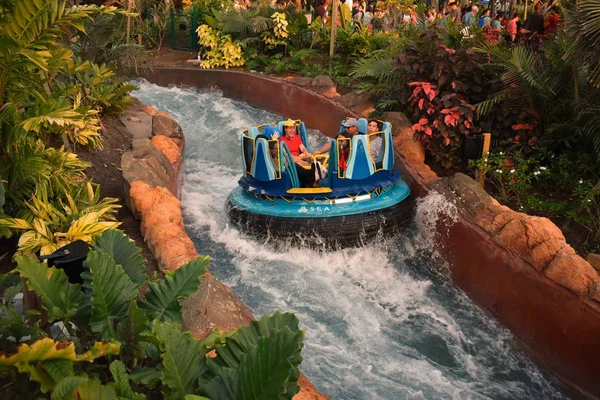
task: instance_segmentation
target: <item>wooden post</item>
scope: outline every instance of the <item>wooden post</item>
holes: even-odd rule
[[[329,57],[333,56],[334,52],[336,35],[337,23],[337,18],[339,2],[338,0],[333,0],[332,11],[331,23],[330,42],[330,48]]]
[[[525,0],[525,7],[523,20],[524,22],[527,18],[527,14],[528,8],[527,10],[528,4],[528,0]]]
[[[485,133],[483,134],[484,140],[482,154],[482,158],[486,158],[489,151],[491,140],[491,134],[489,133]],[[485,182],[485,173],[483,170],[479,169],[478,179],[481,187],[484,188]]]

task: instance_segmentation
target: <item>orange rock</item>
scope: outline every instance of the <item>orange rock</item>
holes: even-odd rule
[[[514,218],[507,223],[496,235],[494,239],[501,245],[509,250],[522,256],[522,257],[528,254],[529,248],[527,241],[526,229],[520,218]]]
[[[293,400],[327,400],[331,399],[318,392],[317,390],[311,382],[301,373],[297,383],[300,387],[300,392],[294,396]]]
[[[151,138],[151,142],[166,156],[173,166],[173,167],[177,169],[181,161],[181,155],[178,144],[174,140],[166,136],[158,135]]]
[[[337,91],[335,87],[332,87],[322,92],[320,92],[321,95],[327,98],[332,98],[339,97],[340,95]]]
[[[550,264],[545,271],[545,275],[552,280],[577,294],[582,299],[588,297],[596,287],[600,281],[597,272],[584,260],[580,257],[574,254],[558,255]]]
[[[532,248],[526,259],[531,263],[536,270],[540,272],[543,271],[561,250],[569,252],[563,248],[567,247],[571,250],[573,255],[575,252],[571,247],[567,245],[565,241],[557,238],[558,239],[551,239],[543,242]]]
[[[523,220],[526,227],[529,247],[534,247],[545,241],[555,239],[566,241],[562,232],[554,223],[547,218],[539,217],[529,216]]]
[[[144,104],[143,109],[148,115],[153,116],[158,114],[160,112],[151,106],[146,104]]]
[[[498,234],[510,221],[514,219],[517,214],[512,210],[507,208],[506,212],[501,209],[499,210],[500,212],[495,216],[491,225],[489,226],[483,226],[483,228],[491,234],[494,235]]]

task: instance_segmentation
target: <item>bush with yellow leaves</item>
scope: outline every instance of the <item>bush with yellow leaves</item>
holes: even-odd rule
[[[207,69],[219,67],[229,68],[243,66],[245,62],[239,42],[234,42],[230,35],[225,35],[217,30],[210,28],[208,25],[204,24],[198,27],[197,31],[199,38],[199,44],[209,51],[202,52],[202,59],[199,67]]]

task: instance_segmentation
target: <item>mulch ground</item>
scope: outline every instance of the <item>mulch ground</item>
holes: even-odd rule
[[[142,251],[149,276],[159,269],[152,253],[144,242],[140,229],[140,221],[136,219],[124,203],[124,191],[125,183],[120,166],[122,154],[131,149],[131,138],[118,117],[112,116],[102,118],[104,143],[104,150],[94,150],[80,149],[76,152],[80,158],[93,164],[86,171],[87,176],[95,183],[100,184],[101,198],[108,197],[117,198],[121,207],[117,214],[117,220],[121,222],[119,229],[123,230],[136,244]]]

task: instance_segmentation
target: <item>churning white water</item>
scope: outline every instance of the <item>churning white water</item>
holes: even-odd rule
[[[227,195],[235,187],[242,171],[238,134],[248,127],[279,120],[283,117],[223,97],[219,92],[179,88],[164,88],[141,81],[136,95],[140,100],[172,115],[182,126],[186,139],[182,201],[186,226],[200,253],[212,257],[211,272],[229,286],[256,315],[271,314],[277,310],[295,312],[306,335],[301,369],[320,391],[334,399],[535,399],[566,398],[557,388],[557,383],[521,353],[511,335],[474,305],[448,278],[444,261],[437,255],[428,238],[428,228],[440,212],[448,208],[439,195],[431,195],[420,202],[415,220],[405,236],[360,248],[328,252],[318,252],[260,242],[244,235],[228,224],[224,206]],[[319,140],[313,132],[311,140]]]

